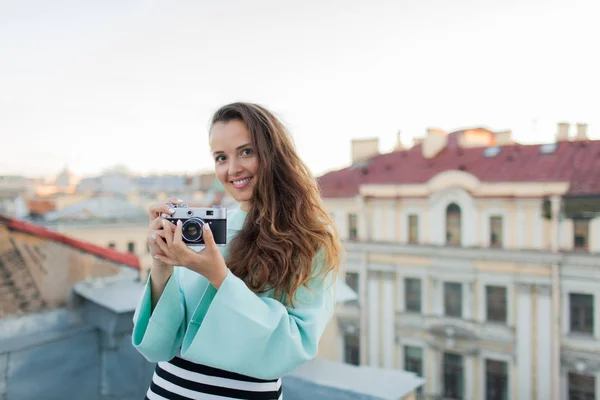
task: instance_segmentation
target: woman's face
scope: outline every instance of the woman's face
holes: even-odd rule
[[[215,171],[217,177],[223,185],[228,194],[240,203],[242,209],[247,211],[250,207],[254,188],[256,184],[257,175],[259,166],[258,155],[252,144],[250,133],[245,124],[237,119],[227,122],[218,122],[213,125],[210,134],[210,146],[215,164]]]

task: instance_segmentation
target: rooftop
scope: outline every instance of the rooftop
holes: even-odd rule
[[[461,132],[456,132],[449,135],[448,144],[432,157],[427,159],[423,154],[421,143],[409,149],[376,155],[364,161],[354,163],[352,166],[325,174],[319,178],[322,194],[326,198],[338,198],[351,197],[358,194],[360,185],[369,184],[423,184],[442,172],[453,170],[463,171],[476,177],[482,182],[563,182],[569,184],[568,196],[600,195],[600,140],[561,141],[547,144],[527,145],[513,143],[502,146],[490,146],[468,147],[452,146],[450,137]]]
[[[139,270],[141,264],[135,255],[105,248],[54,232],[39,226],[19,220],[0,216],[0,317],[13,314],[26,314],[63,305],[67,302],[73,283],[91,277],[100,277],[118,274],[125,267]]]

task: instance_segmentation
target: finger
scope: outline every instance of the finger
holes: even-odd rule
[[[171,246],[173,238],[174,225],[170,222],[164,219],[163,218],[162,222],[164,237],[166,241],[167,245]]]
[[[177,263],[167,257],[162,255],[157,254],[153,257],[156,259],[165,264],[170,265],[174,265]]]
[[[182,239],[182,224],[181,220],[178,220],[174,231],[172,244],[177,246],[181,244],[182,244],[183,240]]]
[[[206,249],[211,250],[212,250],[217,248],[212,231],[210,228],[210,224],[206,222],[203,226],[203,237]]]
[[[153,242],[155,242],[156,241],[158,237],[160,237],[164,239],[165,235],[164,230],[160,229],[162,230],[152,230],[151,233],[150,237]]]
[[[160,230],[163,228],[162,221],[165,218],[160,217],[156,217],[158,218],[153,219],[150,224],[150,229],[153,230]]]
[[[176,198],[172,197],[168,199],[167,202],[175,204],[179,204],[178,205],[183,203],[183,200],[182,200],[178,198]]]
[[[174,213],[174,209],[169,205],[164,203],[161,203],[157,204],[151,205],[148,212],[151,219],[152,220],[156,218],[161,216],[162,213],[166,214],[171,215]]]
[[[168,245],[164,239],[160,237],[157,237],[155,242],[159,249],[160,249],[161,253],[167,256],[170,254]]]

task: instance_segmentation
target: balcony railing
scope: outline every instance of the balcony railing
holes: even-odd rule
[[[536,250],[512,249],[489,247],[467,247],[421,244],[411,244],[395,242],[367,241],[346,241],[342,242],[347,252],[364,252],[408,256],[416,256],[444,258],[453,258],[515,262],[533,262],[539,264],[576,264],[582,266],[598,266],[600,262],[600,253],[586,253],[566,251],[555,253],[548,250]]]

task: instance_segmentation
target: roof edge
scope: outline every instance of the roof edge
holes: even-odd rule
[[[0,223],[4,224],[10,229],[58,242],[104,259],[118,263],[139,270],[141,270],[139,258],[134,254],[122,252],[75,239],[66,235],[49,230],[43,227],[5,216],[0,215]]]

